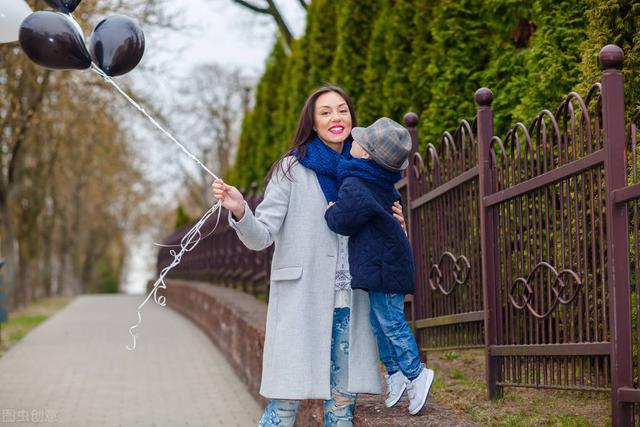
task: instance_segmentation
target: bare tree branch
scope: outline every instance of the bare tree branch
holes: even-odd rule
[[[293,36],[280,11],[274,1],[275,0],[266,0],[268,5],[267,7],[261,7],[243,0],[230,0],[235,3],[251,10],[257,13],[271,15],[276,23],[283,38],[287,48],[290,48],[293,40]],[[302,0],[298,0],[303,4],[306,10],[306,3]]]
[[[275,20],[279,28],[280,32],[284,38],[286,42],[288,48],[290,48],[293,40],[293,36],[277,6],[273,0],[267,0],[271,14]]]
[[[10,159],[8,170],[8,177],[7,181],[10,185],[13,182],[17,160],[26,133],[36,110],[42,102],[49,80],[50,70],[46,70],[35,96],[32,99],[30,103],[27,107],[27,115],[25,119],[21,124],[16,134],[16,140],[12,148],[12,155]]]
[[[308,4],[304,1],[306,0],[299,0],[300,5],[306,10],[308,9]]]
[[[125,235],[132,230],[141,230],[155,220],[156,209],[145,209],[152,191],[151,178],[146,178],[132,141],[133,122],[121,119],[128,113],[122,110],[118,95],[89,75],[43,71],[33,65],[13,46],[0,45],[0,253],[8,260],[3,270],[8,301],[15,306],[25,304],[40,295],[95,290],[118,283],[128,243]],[[144,24],[172,26],[175,19],[174,10],[161,7],[172,0],[101,0],[87,3],[75,16],[85,30],[106,13],[116,9],[134,16]],[[164,217],[169,209],[160,209]]]
[[[267,14],[271,14],[271,11],[267,8],[262,8],[258,6],[252,4],[246,1],[242,0],[231,0],[234,2],[238,4],[255,12],[260,13]]]

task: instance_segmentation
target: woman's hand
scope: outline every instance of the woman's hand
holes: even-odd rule
[[[401,226],[406,233],[406,228],[405,219],[404,219],[402,207],[398,200],[396,201],[392,207],[393,214],[394,216],[399,222]]]
[[[228,185],[221,179],[216,179],[212,185],[213,196],[218,200],[222,201],[222,207],[230,211],[238,221],[243,218],[245,209],[245,201],[241,193],[236,187]]]

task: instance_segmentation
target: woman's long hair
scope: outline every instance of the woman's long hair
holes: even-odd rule
[[[265,185],[268,183],[274,173],[279,170],[289,179],[291,180],[290,171],[295,162],[289,162],[285,170],[283,159],[288,156],[293,155],[299,160],[305,157],[307,150],[307,145],[316,133],[313,129],[316,100],[325,93],[334,92],[341,96],[344,99],[348,106],[353,127],[357,126],[355,114],[352,101],[346,92],[341,88],[337,86],[327,84],[318,88],[307,98],[302,109],[296,133],[291,146],[272,166],[265,179]]]

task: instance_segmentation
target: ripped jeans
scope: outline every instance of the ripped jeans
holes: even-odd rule
[[[349,348],[349,333],[350,311],[348,307],[334,309],[332,337],[331,342],[331,368],[330,372],[331,400],[324,400],[324,427],[348,427],[353,425],[353,415],[356,399],[356,394],[347,392]],[[301,400],[288,400],[274,399],[269,402],[257,427],[269,427],[273,426],[284,427],[293,426]]]

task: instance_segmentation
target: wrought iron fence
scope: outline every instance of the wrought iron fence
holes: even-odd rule
[[[444,132],[438,148],[428,143],[424,156],[418,152],[417,117],[413,112],[404,117],[413,141],[410,168],[398,187],[403,195],[416,268],[417,286],[415,296],[407,299],[420,349],[485,347],[488,396],[500,396],[503,386],[517,386],[611,391],[613,425],[629,425],[640,420],[639,294],[640,290],[640,189],[637,126],[640,114],[636,115],[625,130],[622,50],[612,45],[603,48],[599,58],[604,73],[584,98],[572,91],[554,112],[545,109],[527,126],[519,122],[503,137],[493,135],[492,92],[485,88],[476,91],[477,115],[472,122],[462,120],[453,133]],[[216,232],[216,239],[205,239],[197,249],[187,254],[173,275],[236,286],[255,293],[268,293],[271,251],[249,252],[225,223]],[[159,269],[171,260],[167,247],[158,254]],[[252,209],[262,200],[254,189],[247,196]],[[185,229],[168,238],[166,244],[177,244],[184,233]]]
[[[576,92],[568,95],[554,114],[546,109],[536,117],[528,128],[519,123],[508,132],[503,140],[495,136],[483,147],[482,156],[492,165],[482,171],[491,178],[483,190],[484,216],[491,221],[483,229],[488,245],[484,253],[488,264],[498,266],[490,272],[496,284],[491,303],[495,305],[495,332],[489,347],[496,366],[490,381],[498,385],[523,385],[558,388],[603,389],[610,387],[609,358],[610,352],[607,298],[610,292],[606,275],[607,269],[605,228],[605,152],[602,135],[600,85],[596,84],[584,100]]]
[[[480,242],[478,168],[477,145],[475,125],[463,120],[453,133],[446,132],[442,135],[441,152],[431,143],[427,145],[424,158],[417,150],[416,117],[407,114],[405,122],[413,132],[415,147],[407,174],[409,192],[408,207],[410,237],[413,249],[418,284],[414,299],[414,325],[421,349],[473,347],[484,345]]]
[[[257,253],[248,249],[238,240],[235,231],[227,224],[226,211],[221,214],[220,223],[214,233],[215,238],[207,238],[210,230],[214,229],[217,220],[215,216],[209,219],[202,228],[204,237],[197,247],[184,255],[180,263],[171,272],[170,277],[211,282],[239,289],[266,299],[268,294],[271,257],[273,253],[273,246]],[[182,239],[191,226],[187,226],[177,230],[164,241],[163,246],[159,252],[157,265],[159,271],[173,260],[173,253],[179,251],[180,243]],[[248,203],[252,210],[259,204],[263,196],[257,193],[255,183],[250,192],[242,190]]]
[[[630,311],[624,315],[629,322],[623,321],[623,331],[620,331],[621,336],[629,339],[629,343],[624,342],[618,351],[626,356],[622,361],[623,372],[619,392],[621,402],[633,403],[634,421],[637,425],[640,421],[640,384],[638,379],[640,367],[640,354],[638,350],[640,327],[638,316],[640,305],[638,298],[640,294],[640,203],[640,158],[638,151],[638,123],[640,123],[640,113],[636,113],[633,117],[628,127],[627,138],[627,159],[628,185],[615,192],[614,197],[615,202],[628,207],[629,233],[628,269],[629,273],[629,293],[628,304],[624,309]],[[625,294],[623,300],[627,299]]]

